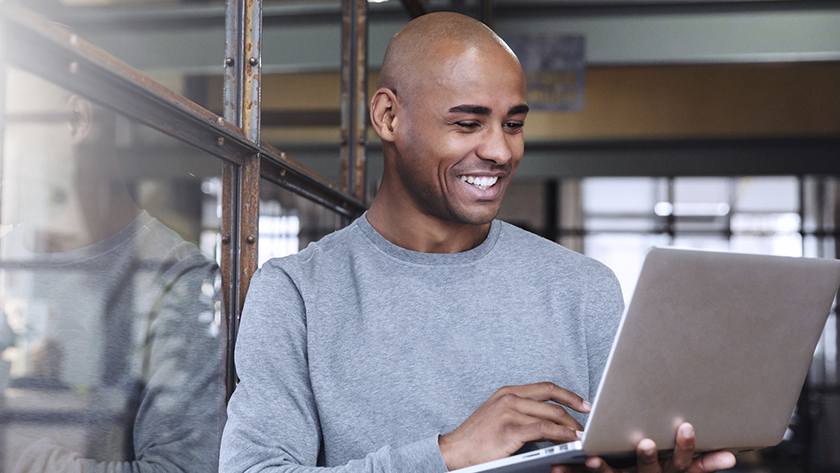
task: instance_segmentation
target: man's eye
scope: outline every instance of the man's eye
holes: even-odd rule
[[[463,128],[472,129],[478,128],[481,124],[474,122],[457,122],[458,126]]]
[[[509,122],[502,125],[506,128],[512,131],[514,131],[522,129],[524,125],[524,123],[518,122]]]

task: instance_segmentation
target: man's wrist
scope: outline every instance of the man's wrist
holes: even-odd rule
[[[453,471],[462,467],[457,465],[458,462],[453,458],[455,454],[452,449],[451,441],[449,436],[450,434],[444,435],[438,435],[438,445],[440,449],[442,457],[446,466],[448,471]]]

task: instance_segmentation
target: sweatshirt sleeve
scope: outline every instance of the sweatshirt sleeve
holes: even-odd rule
[[[223,473],[278,473],[282,472],[309,473],[330,471],[352,473],[433,473],[446,471],[435,436],[402,446],[385,446],[359,459],[328,468],[321,467],[322,436],[316,401],[310,382],[308,365],[306,311],[301,292],[287,272],[271,260],[253,278],[243,312],[235,350],[235,364],[240,381],[228,404],[228,419],[222,437],[219,471]]]
[[[607,267],[598,262],[602,270],[596,278],[588,295],[586,318],[586,334],[590,385],[588,400],[594,400],[624,310],[624,304],[621,287],[614,273]]]

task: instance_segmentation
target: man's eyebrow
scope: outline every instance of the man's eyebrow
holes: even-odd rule
[[[526,113],[529,111],[529,106],[525,104],[521,104],[523,105],[518,105],[513,107],[508,111],[508,115],[514,115]]]
[[[449,109],[449,113],[461,113],[481,115],[490,115],[491,109],[487,107],[478,105],[459,105]],[[529,106],[525,104],[521,104],[513,107],[508,111],[508,115],[514,115],[526,113],[529,111]]]
[[[480,115],[490,115],[491,109],[487,107],[476,105],[460,105],[450,108],[449,111],[451,113],[462,113]]]

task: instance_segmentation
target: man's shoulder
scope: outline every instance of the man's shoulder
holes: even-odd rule
[[[271,270],[279,270],[289,273],[296,273],[305,268],[325,264],[336,264],[345,259],[344,255],[353,251],[361,242],[355,222],[347,226],[328,234],[320,239],[311,243],[297,253],[282,257],[272,258],[264,263],[263,268]]]
[[[283,298],[287,302],[297,299],[304,300],[318,292],[320,287],[333,287],[335,283],[346,279],[353,260],[354,249],[364,244],[355,223],[327,235],[312,243],[297,253],[282,257],[272,258],[263,263],[254,275],[247,297],[253,301],[268,301],[273,304]],[[289,297],[278,297],[281,294]]]
[[[541,270],[553,273],[561,272],[567,275],[572,274],[587,278],[598,277],[615,278],[612,270],[602,263],[592,258],[567,248],[555,242],[511,224],[499,221],[502,227],[500,233],[499,244],[504,255],[518,266],[535,271]]]
[[[571,264],[600,264],[595,260],[582,254],[564,247],[558,243],[509,223],[500,221],[501,229],[499,243],[505,251],[517,256],[526,255],[533,257],[557,259],[567,261]]]

